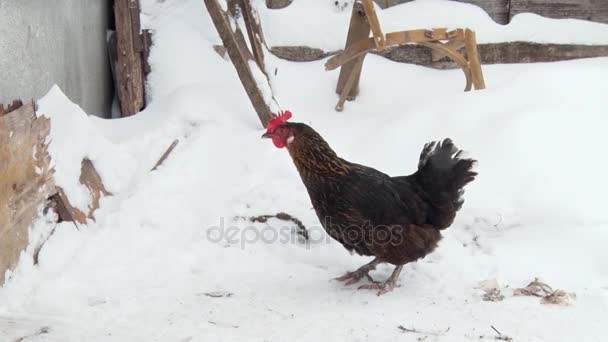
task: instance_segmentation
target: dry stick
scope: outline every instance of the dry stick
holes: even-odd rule
[[[44,334],[48,334],[50,330],[50,328],[48,327],[41,327],[38,331],[30,335],[15,339],[14,342],[21,342]]]
[[[251,222],[256,222],[265,223],[268,219],[272,218],[276,218],[280,220],[293,222],[298,228],[298,234],[300,235],[307,241],[309,240],[309,236],[308,231],[302,221],[293,216],[283,212],[280,212],[274,215],[263,215],[248,217],[238,217],[240,218],[249,220]]]
[[[179,141],[178,139],[175,139],[169,147],[164,153],[155,165],[151,170],[151,171],[155,171],[158,167],[162,165],[165,160],[167,159],[170,154],[174,149],[177,145]]]
[[[56,231],[57,223],[53,228],[50,233],[40,244],[40,245],[35,248],[33,255],[33,261],[34,265],[38,265],[39,263],[39,256],[40,252],[44,246],[55,232]]]
[[[404,332],[414,333],[419,334],[429,335],[438,336],[445,335],[450,329],[450,327],[448,327],[445,331],[441,332],[425,331],[420,331],[415,329],[411,329],[407,328],[402,325],[399,325],[398,328],[399,329]]]

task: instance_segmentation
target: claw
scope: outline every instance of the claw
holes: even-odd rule
[[[345,281],[346,286],[354,284],[360,281],[364,276],[371,281],[374,282],[373,278],[369,274],[369,272],[375,269],[376,265],[380,263],[381,260],[375,259],[369,263],[361,267],[355,271],[346,273],[345,275],[335,278],[334,279],[338,281]]]
[[[357,288],[360,290],[378,290],[377,295],[379,296],[383,294],[385,294],[393,290],[396,286],[394,283],[390,282],[386,281],[388,282],[375,282],[371,284],[362,285]]]
[[[384,282],[379,282],[371,280],[372,284],[363,285],[358,288],[359,290],[363,289],[372,290],[378,290],[377,295],[379,296],[387,293],[391,291],[396,287],[397,287],[396,283],[400,273],[403,266],[397,266],[389,278]]]

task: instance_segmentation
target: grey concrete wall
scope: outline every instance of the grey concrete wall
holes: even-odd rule
[[[109,116],[112,99],[112,82],[106,46],[106,36],[110,21],[110,0],[0,0],[0,103],[6,103],[16,98],[29,99],[42,97],[53,84],[58,84],[71,100],[81,106],[87,113],[105,117]]]

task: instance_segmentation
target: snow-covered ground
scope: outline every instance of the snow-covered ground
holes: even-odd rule
[[[292,109],[295,121],[307,122],[320,132],[341,156],[395,175],[413,173],[424,142],[448,136],[479,161],[479,177],[466,189],[464,206],[435,253],[417,263],[405,266],[400,287],[381,297],[330,280],[365,263],[367,258],[351,255],[324,235],[288,153],[259,138],[263,131],[230,62],[219,57],[210,46],[219,41],[201,0],[144,0],[144,24],[155,30],[149,81],[150,107],[132,118],[109,121],[87,116],[55,88],[39,103],[40,112],[52,117],[52,152],[60,183],[81,206],[87,203],[76,176],[83,156],[91,158],[113,196],[104,199],[96,221],[77,231],[72,223],[59,224],[39,255],[40,265],[32,265],[31,250],[24,252],[19,265],[0,290],[0,341],[12,342],[46,328],[44,333],[24,341],[315,341],[319,340],[380,341],[395,340],[464,341],[494,338],[493,326],[516,341],[605,341],[608,312],[608,220],[606,209],[608,155],[605,151],[608,57],[557,63],[484,66],[487,90],[464,93],[461,71],[441,71],[392,62],[373,55],[366,58],[359,99],[347,103],[344,113],[335,113],[337,72],[324,72],[323,62],[291,63],[267,56],[276,98],[284,109]],[[542,305],[536,297],[512,297],[512,288],[524,286],[535,277],[578,296],[571,306]],[[290,225],[273,219],[266,224],[234,220],[236,216],[273,214],[282,210],[299,218],[314,234],[310,244],[299,243]],[[484,302],[477,283],[495,278],[501,283],[504,301]],[[158,171],[148,171],[174,139],[181,139],[178,146]],[[33,228],[35,237],[54,228],[43,218]],[[392,269],[386,265],[373,274],[380,279],[388,276]],[[422,334],[401,331],[399,326],[421,330]],[[270,12],[263,11],[262,20],[271,23]],[[268,39],[281,30],[267,29]]]

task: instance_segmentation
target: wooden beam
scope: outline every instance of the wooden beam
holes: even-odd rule
[[[474,86],[476,90],[485,89],[485,83],[481,67],[481,60],[477,46],[475,32],[467,28],[465,32],[465,47],[467,54],[468,63],[470,70]]]
[[[139,5],[138,0],[115,0],[114,5],[114,11],[116,26],[116,40],[117,58],[115,68],[115,75],[117,87],[117,92],[122,116],[124,117],[132,115],[140,111],[145,106],[144,89],[144,81],[142,55],[143,47],[139,33],[140,29],[139,20]]]
[[[452,40],[454,41],[449,41],[445,43],[438,43],[444,45],[448,48],[457,51],[463,48],[465,45],[464,41],[456,40]],[[431,60],[434,62],[439,60],[447,56],[446,54],[436,49],[433,49],[432,54]]]
[[[259,88],[256,80],[252,73],[245,53],[249,51],[246,46],[239,44],[230,24],[230,20],[217,1],[218,0],[204,0],[205,5],[223,43],[251,102],[264,128],[272,116],[271,110]]]
[[[458,64],[464,72],[466,83],[464,91],[470,91],[473,82],[472,79],[470,66],[468,61],[458,52],[454,50],[439,42],[420,42],[419,44],[430,48],[438,51],[448,56]]]
[[[365,56],[365,54],[358,57],[356,61],[355,67],[352,69],[351,74],[347,80],[341,94],[340,95],[339,100],[335,108],[335,110],[339,112],[343,111],[345,101],[349,98],[349,94],[351,91],[355,81],[360,76]]]
[[[345,50],[365,39],[369,39],[371,43],[371,47],[375,47],[375,43],[373,38],[369,38],[371,28],[363,5],[360,1],[356,1],[353,6],[348,34],[346,39]],[[349,78],[356,66],[357,62],[352,59],[358,56],[370,49],[364,48],[360,49],[356,48],[358,55],[354,56],[343,63],[339,62],[338,66],[342,66],[341,69],[336,89],[336,93],[341,95]],[[357,96],[359,90],[360,68],[359,68],[352,85],[348,96],[353,97]],[[330,61],[326,62],[326,69],[331,70],[332,69]],[[334,59],[334,65],[338,64]],[[338,68],[336,66],[332,68]]]
[[[386,46],[386,40],[382,31],[379,20],[376,13],[372,0],[363,0],[363,3],[370,27],[373,35],[374,41],[376,45],[376,49],[382,51]]]

